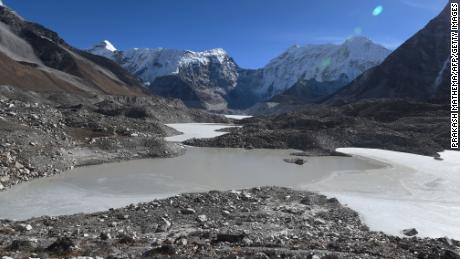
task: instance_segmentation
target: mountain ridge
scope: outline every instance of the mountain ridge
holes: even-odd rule
[[[279,56],[271,60],[265,67],[258,69],[247,69],[240,67],[226,51],[220,48],[199,52],[162,48],[133,48],[125,50],[117,50],[111,42],[106,39],[87,51],[94,54],[106,57],[118,63],[134,75],[140,78],[149,89],[156,94],[168,97],[179,98],[192,107],[214,110],[239,109],[247,108],[260,101],[266,100],[289,89],[300,80],[337,81],[343,86],[369,68],[378,64],[388,55],[390,51],[364,37],[353,37],[340,44],[311,44],[303,46],[293,46]],[[300,68],[292,70],[293,66]],[[321,57],[311,57],[318,56],[318,51]]]
[[[449,97],[449,66],[450,48],[449,44],[450,40],[450,5],[447,5],[440,14],[431,20],[426,26],[416,33],[398,48],[381,64],[367,71],[357,78],[347,86],[334,95],[327,99],[325,103],[342,102],[352,102],[363,99],[376,98],[405,98],[420,101],[432,101],[441,102],[448,101]]]
[[[268,97],[272,97],[287,90],[296,83],[300,79],[307,80],[314,79],[319,82],[328,81],[336,81],[347,76],[347,81],[351,81],[364,71],[378,64],[382,61],[390,54],[389,50],[381,46],[362,36],[356,36],[346,40],[341,44],[309,44],[302,46],[296,45],[292,46],[286,51],[279,56],[271,60],[268,65],[264,67],[264,80],[263,85],[260,91],[268,93]]]
[[[100,57],[86,53],[83,53],[67,44],[58,34],[38,24],[26,21],[12,10],[4,6],[0,6],[0,29],[3,36],[0,40],[0,63],[1,69],[0,84],[13,85],[24,90],[45,91],[58,91],[71,92],[85,95],[100,94],[131,95],[143,96],[147,94],[138,80],[123,70],[119,69],[117,64],[110,62],[99,62]]]

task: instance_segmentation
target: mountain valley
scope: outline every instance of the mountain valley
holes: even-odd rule
[[[107,39],[86,50],[73,47],[57,33],[37,23],[27,21],[0,0],[0,207],[6,218],[0,220],[0,257],[4,259],[27,258],[228,258],[383,258],[460,259],[457,221],[460,210],[458,151],[450,151],[449,58],[449,5],[436,17],[393,52],[362,36],[351,37],[339,44],[310,44],[290,47],[262,68],[244,69],[222,48],[198,51],[163,48],[135,48],[120,50]],[[392,232],[380,225],[393,226]],[[379,217],[368,217],[375,210]],[[22,215],[20,209],[30,210]]]

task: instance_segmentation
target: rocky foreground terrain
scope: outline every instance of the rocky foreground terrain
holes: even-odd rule
[[[177,155],[184,151],[181,146],[164,142],[163,137],[178,133],[163,124],[169,122],[187,122],[206,121],[227,122],[225,118],[186,108],[182,103],[153,97],[128,97],[98,96],[91,99],[86,99],[64,94],[55,94],[46,98],[33,92],[25,92],[12,87],[0,86],[0,190],[31,179],[56,174],[80,166],[120,160],[151,157],[168,157]]]
[[[230,129],[231,133],[212,139],[197,139],[184,142],[189,145],[214,147],[265,148],[289,148],[307,151],[305,155],[332,155],[336,154],[334,150],[341,147],[352,147],[375,148],[407,152],[432,156],[438,156],[437,152],[449,149],[449,107],[445,105],[423,103],[404,100],[367,100],[355,103],[332,106],[305,106],[298,111],[272,116],[261,116],[243,120],[239,122],[243,127]]]
[[[446,259],[459,258],[459,242],[445,238],[437,239],[401,238],[370,231],[360,220],[357,213],[343,206],[336,200],[312,193],[274,187],[265,187],[238,191],[183,194],[170,198],[87,215],[82,214],[57,217],[44,217],[18,222],[4,220],[0,222],[0,254],[8,258],[69,258],[83,256],[95,258],[441,258]]]

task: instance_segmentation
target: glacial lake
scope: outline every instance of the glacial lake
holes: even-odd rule
[[[328,177],[333,173],[343,170],[360,172],[369,169],[383,167],[383,164],[359,158],[333,157],[320,157],[308,158],[308,162],[302,166],[286,162],[282,159],[289,158],[291,150],[258,150],[203,148],[188,147],[185,155],[175,158],[138,160],[84,167],[56,176],[39,179],[19,185],[6,192],[0,193],[0,218],[21,219],[45,215],[57,215],[99,211],[144,201],[150,201],[156,198],[162,198],[185,192],[197,192],[213,190],[228,190],[271,185],[299,188],[305,184],[312,184]]]
[[[287,163],[282,160],[290,157],[291,150],[253,150],[186,147],[187,151],[185,155],[175,158],[138,160],[78,168],[60,175],[36,180],[16,186],[10,190],[0,193],[0,218],[21,219],[46,215],[53,216],[58,215],[99,211],[170,196],[186,192],[197,192],[213,190],[232,190],[251,187],[273,185],[318,192],[331,197],[337,197],[341,203],[357,211],[363,220],[372,230],[381,231],[394,235],[401,235],[401,230],[416,227],[420,236],[435,237],[448,237],[460,240],[460,152],[446,151],[441,153],[442,161],[425,156],[384,150],[355,148],[344,148],[337,151],[353,155],[353,157],[309,157],[303,166]],[[178,142],[195,137],[205,138],[226,134],[215,131],[232,125],[191,123],[167,125],[186,134],[166,138],[169,141]]]

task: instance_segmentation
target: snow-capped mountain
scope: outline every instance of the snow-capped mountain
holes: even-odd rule
[[[115,53],[117,50],[112,44],[112,43],[107,40],[105,40],[96,45],[89,51],[93,54],[103,56],[112,59],[114,59]]]
[[[390,54],[390,51],[384,47],[375,43],[364,37],[354,37],[347,40],[342,45],[329,44],[293,46],[276,58],[271,61],[263,70],[263,81],[262,86],[258,89],[258,93],[268,98],[280,93],[284,92],[300,80],[309,80],[313,79],[319,82],[331,82],[339,80],[346,82],[350,82],[366,70],[379,64]]]
[[[223,49],[216,49],[200,52],[173,49],[157,48],[152,49],[146,48],[135,48],[122,51],[117,50],[110,42],[106,40],[94,46],[89,52],[93,54],[104,56],[115,61],[121,65],[131,73],[141,79],[154,92],[161,95],[169,97],[173,97],[181,99],[187,104],[194,107],[204,108],[213,110],[226,108],[225,94],[236,87],[238,77],[237,66],[234,62]]]
[[[155,93],[163,96],[178,98],[184,101],[188,106],[217,110],[229,108],[246,108],[259,101],[268,100],[274,96],[287,90],[301,80],[314,80],[318,82],[329,82],[323,85],[338,85],[333,82],[339,82],[343,86],[350,82],[366,70],[381,63],[391,53],[387,49],[363,37],[354,37],[339,45],[330,44],[298,46],[291,47],[284,53],[270,62],[266,67],[256,70],[241,69],[223,49],[216,49],[200,52],[173,49],[157,48],[135,48],[122,51],[117,50],[112,43],[106,40],[96,45],[88,52],[112,59],[143,81]]]
[[[122,64],[126,69],[147,83],[153,83],[156,78],[167,75],[178,74],[183,70],[187,70],[190,66],[199,65],[209,66],[209,64],[217,64],[232,74],[228,76],[236,77],[235,71],[229,71],[234,69],[235,65],[226,52],[222,49],[214,49],[202,52],[198,52],[183,50],[160,48],[135,48],[122,51],[118,51],[111,42],[104,40],[89,50],[90,53],[103,56]]]
[[[365,72],[331,98],[327,102],[351,102],[363,99],[388,98],[395,98],[414,99],[418,101],[431,101],[443,103],[448,103],[450,100],[450,36],[450,5],[447,5],[443,11],[435,18],[430,21],[424,28],[415,34],[398,48],[381,64]]]

